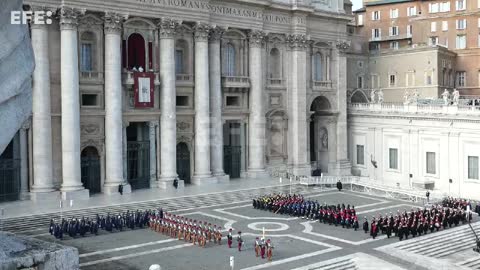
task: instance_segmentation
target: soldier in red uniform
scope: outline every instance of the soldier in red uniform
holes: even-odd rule
[[[241,231],[239,231],[238,234],[237,239],[238,247],[238,251],[241,252],[241,249],[243,244],[243,240],[241,236]]]
[[[229,248],[231,248],[231,247],[233,240],[232,230],[230,227],[227,237],[227,243]]]
[[[267,258],[269,262],[270,261],[272,260],[273,252],[273,246],[270,239],[268,239],[266,243],[267,254]]]

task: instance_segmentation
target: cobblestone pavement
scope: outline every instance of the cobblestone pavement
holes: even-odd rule
[[[161,207],[185,216],[223,226],[225,230],[233,227],[235,236],[241,230],[246,245],[241,253],[235,248],[228,249],[225,242],[220,246],[209,243],[203,248],[159,234],[148,229],[109,233],[103,232],[99,235],[58,241],[47,233],[48,215],[38,215],[27,218],[6,220],[5,229],[37,238],[76,247],[79,249],[81,269],[147,269],[152,264],[160,264],[163,269],[231,269],[229,263],[230,257],[234,256],[234,269],[359,269],[480,269],[478,261],[480,256],[472,251],[474,244],[474,237],[467,224],[454,228],[399,242],[397,238],[386,239],[383,235],[374,240],[362,231],[355,231],[298,218],[291,217],[254,209],[251,205],[251,197],[272,192],[290,192],[290,187],[255,188],[237,192],[223,192],[207,195],[197,195],[116,206],[87,209],[61,213],[65,216],[92,215],[98,211],[108,211],[114,213],[118,211]],[[410,202],[393,200],[350,191],[339,192],[335,190],[301,186],[292,186],[292,192],[301,193],[312,199],[331,204],[343,203],[354,205],[361,221],[365,215],[370,220],[372,215],[391,213],[420,206]],[[272,263],[254,256],[253,242],[256,236],[261,236],[264,227],[266,236],[271,239],[275,248]],[[480,223],[474,222],[472,227],[480,229]]]

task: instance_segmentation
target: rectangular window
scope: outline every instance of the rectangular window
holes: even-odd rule
[[[431,72],[427,72],[426,74],[425,81],[426,85],[432,85],[432,76]]]
[[[81,102],[82,106],[98,106],[98,95],[96,94],[82,94],[81,97]]]
[[[372,14],[372,20],[380,20],[380,11],[373,11]]]
[[[412,25],[407,25],[407,37],[411,37],[412,35],[412,29],[413,31]]]
[[[378,84],[378,75],[371,75],[371,85],[372,89],[377,89],[379,87]]]
[[[392,87],[396,85],[396,75],[389,75],[389,86]]]
[[[477,156],[468,156],[468,179],[474,179],[478,180],[479,178],[479,157]],[[358,149],[358,146],[357,147]],[[357,151],[358,153],[358,150]]]
[[[397,41],[393,41],[391,42],[390,43],[390,49],[398,50],[399,46],[399,42]]]
[[[448,21],[442,21],[442,31],[448,31]]]
[[[372,29],[372,39],[375,40],[379,40],[381,37],[381,29]]]
[[[431,22],[431,32],[436,32],[436,22]]]
[[[429,6],[429,12],[431,13],[435,13],[439,12],[439,3],[430,3]]]
[[[92,44],[88,43],[82,43],[81,46],[81,51],[80,58],[81,56],[80,63],[80,71],[92,71]]]
[[[457,0],[456,3],[456,9],[457,11],[464,10],[465,10],[466,5],[465,1],[466,3],[466,0]]]
[[[450,11],[450,2],[442,2],[444,3],[440,3],[440,12],[446,12]]]
[[[390,9],[390,18],[398,18],[398,9]]]
[[[426,173],[429,174],[436,174],[436,156],[435,158],[436,153],[434,152],[426,152]]]
[[[176,96],[176,106],[188,106],[189,104],[189,97],[187,96]]]
[[[398,36],[399,34],[399,27],[397,26],[393,26],[395,27],[391,27],[390,26],[389,31],[390,36]]]
[[[429,45],[432,46],[437,45],[438,43],[438,37],[434,36],[430,37],[429,38]]]
[[[466,36],[464,35],[457,35],[456,38],[456,49],[465,49],[466,47]]]
[[[464,71],[458,71],[457,73],[456,71],[457,82],[457,86],[460,87],[464,87],[465,85],[466,72]]]
[[[363,14],[359,14],[357,17],[358,21],[357,20],[357,25],[362,26],[363,24]]]
[[[363,87],[363,76],[358,76],[357,79],[357,88],[358,88],[362,89]]]
[[[461,30],[465,29],[467,25],[466,19],[457,19],[456,22],[456,29]]]
[[[240,106],[240,98],[237,96],[227,96],[226,99],[226,106],[238,106],[236,107]]]
[[[393,169],[397,170],[398,168],[398,149],[394,148],[389,148],[389,169]]]
[[[415,6],[413,7],[408,7],[407,10],[407,16],[413,16],[417,15],[416,12],[416,8]]]
[[[364,145],[356,145],[356,150],[357,158],[356,162],[358,165],[362,165],[366,164],[364,162]]]
[[[175,68],[176,74],[183,74],[184,72],[184,65],[183,61],[184,57],[184,53],[183,50],[176,50],[175,53]]]

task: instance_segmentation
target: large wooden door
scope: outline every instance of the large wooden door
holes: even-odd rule
[[[101,187],[100,158],[98,152],[94,147],[87,147],[82,151],[81,156],[81,177],[82,183],[86,189],[90,190],[90,194],[99,193],[101,192]]]
[[[185,181],[185,183],[190,183],[191,178],[190,169],[190,152],[186,143],[180,142],[182,143],[177,144],[176,149],[176,153],[177,157],[176,161],[177,167],[177,173],[180,179]]]

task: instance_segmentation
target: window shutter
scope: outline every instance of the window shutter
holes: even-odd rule
[[[372,39],[376,38],[375,37],[375,29],[370,30],[372,31]]]
[[[379,29],[379,37],[380,39],[382,35],[381,34],[381,29]]]
[[[393,34],[393,27],[389,27],[389,36],[392,36]]]
[[[375,14],[374,16],[375,12],[372,12],[371,15],[371,19],[374,20],[375,20]]]

